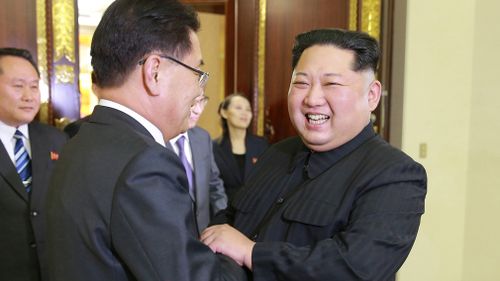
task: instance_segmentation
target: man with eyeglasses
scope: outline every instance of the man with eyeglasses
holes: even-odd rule
[[[215,254],[198,239],[196,220],[189,192],[188,177],[178,156],[166,147],[168,140],[187,130],[192,109],[198,106],[199,99],[209,75],[197,68],[203,64],[197,33],[199,23],[195,12],[175,0],[117,0],[108,7],[95,31],[91,46],[93,73],[100,100],[88,121],[83,123],[78,132],[65,147],[54,170],[47,202],[47,225],[49,264],[51,281],[69,281],[107,280],[120,281],[137,280],[148,281],[245,280],[245,273],[235,262],[224,256]]]
[[[170,146],[181,159],[185,157],[187,162],[185,166],[186,173],[192,175],[191,191],[190,195],[193,202],[193,207],[196,217],[198,233],[201,233],[207,226],[211,218],[218,212],[227,208],[227,197],[224,188],[224,184],[219,175],[219,170],[215,161],[213,153],[213,146],[209,133],[196,125],[210,97],[201,94],[197,99],[191,110],[191,114],[189,120],[189,130],[180,134],[169,141]]]

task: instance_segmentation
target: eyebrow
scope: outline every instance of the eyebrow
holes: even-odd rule
[[[24,78],[14,77],[10,80],[14,82],[20,81],[25,83],[29,83],[38,82],[41,80],[39,78],[31,80],[28,80]]]
[[[327,74],[323,74],[322,76],[331,77],[331,76],[338,77],[342,77],[342,75],[338,73],[325,73]],[[295,76],[307,76],[305,77],[310,76],[307,73],[303,72],[297,72],[296,71]]]

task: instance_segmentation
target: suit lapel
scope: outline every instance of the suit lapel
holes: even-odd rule
[[[28,195],[22,182],[4,146],[0,142],[0,174],[12,189],[21,197],[27,202],[29,201]]]
[[[229,170],[235,172],[225,176],[230,176],[235,178],[235,183],[236,181],[239,185],[240,184],[244,181],[243,180],[239,171],[239,166],[234,156],[233,155],[232,150],[231,143],[229,139],[222,138],[221,142],[219,144],[221,149],[223,153],[222,155],[225,163]]]
[[[33,123],[29,123],[29,128],[30,140],[32,156],[31,155],[32,170],[33,184],[32,182],[31,200],[33,205],[37,205],[37,201],[45,197],[40,195],[46,194],[46,190],[48,179],[48,174],[50,162],[50,152],[49,152],[51,145],[43,133],[37,125]]]
[[[200,162],[203,158],[204,160],[204,155],[205,151],[201,149],[201,146],[199,142],[200,141],[198,137],[196,137],[196,132],[193,130],[188,130],[189,143],[190,145],[192,157],[194,176],[194,185],[196,196],[196,198],[200,199],[200,192],[199,188],[201,185],[198,180],[201,180],[201,175],[202,169],[196,169],[197,165],[201,164]]]

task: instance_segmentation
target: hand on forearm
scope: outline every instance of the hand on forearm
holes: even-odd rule
[[[249,239],[244,235],[235,229],[225,223],[224,225],[216,225],[208,228],[201,234],[201,241],[211,248],[215,253],[221,253],[230,257],[236,261],[239,265],[244,265],[250,269],[252,268],[252,250],[255,243]]]

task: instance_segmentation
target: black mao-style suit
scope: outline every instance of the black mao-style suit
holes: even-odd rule
[[[340,149],[327,152],[310,152],[298,137],[285,140],[269,148],[259,161],[246,185],[237,196],[228,210],[230,221],[239,230],[257,242],[253,250],[253,280],[262,281],[286,280],[290,281],[357,280],[385,281],[394,279],[394,275],[409,253],[417,234],[420,218],[424,211],[424,202],[426,191],[426,174],[424,168],[402,152],[394,148],[373,133],[367,125],[357,143],[349,143]]]
[[[49,188],[48,183],[51,172],[63,145],[66,141],[66,135],[55,128],[32,121],[28,126],[31,150],[32,180],[32,191],[28,194],[4,146],[0,142],[0,280],[21,281],[49,280],[47,276],[45,227],[44,222],[46,194]]]
[[[76,136],[69,141],[62,152],[51,182],[53,188],[48,196],[48,240],[50,244],[49,257],[52,281],[103,281],[112,280],[116,281],[135,280],[153,281],[224,280],[228,273],[239,272],[239,267],[225,267],[235,265],[214,255],[210,249],[198,240],[185,171],[176,154],[157,143],[146,129],[132,117],[118,110],[97,105],[88,122],[84,123]]]
[[[268,143],[264,138],[247,133],[245,140],[246,151],[245,158],[245,167],[243,176],[241,175],[238,164],[232,153],[231,143],[228,137],[222,136],[214,140],[214,155],[216,163],[220,171],[220,175],[224,182],[225,191],[230,202],[241,187],[261,155],[268,147]]]

